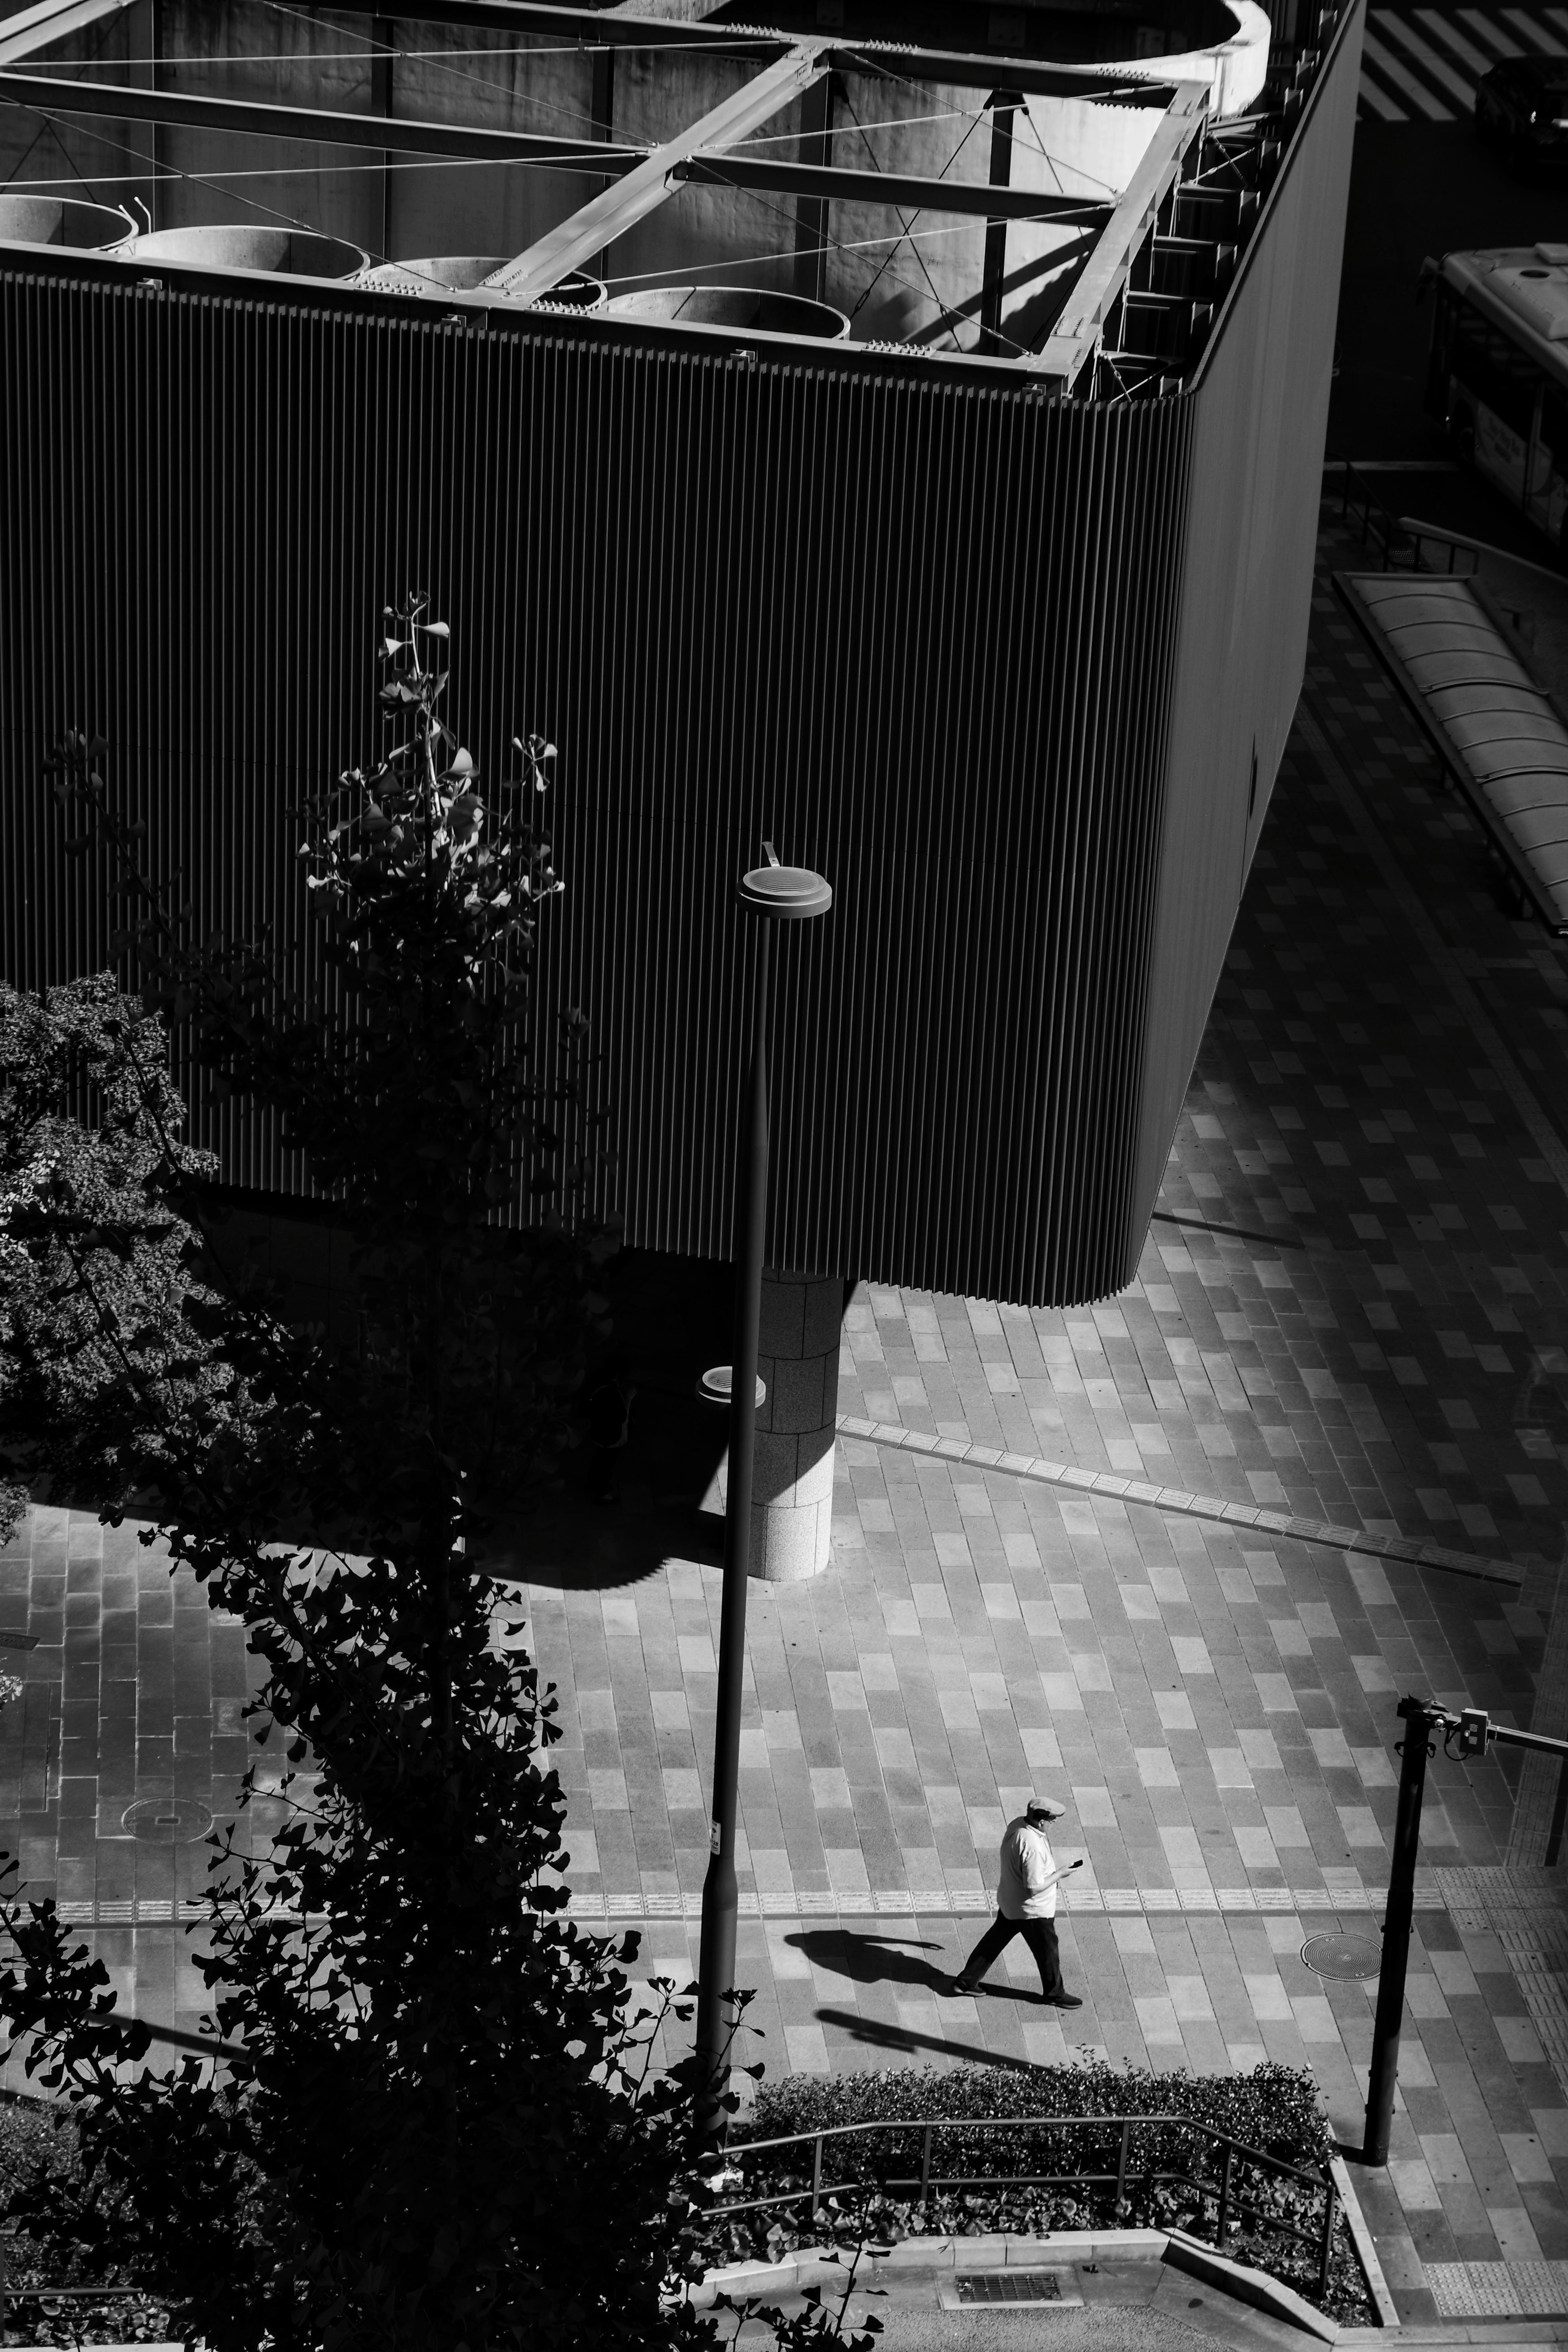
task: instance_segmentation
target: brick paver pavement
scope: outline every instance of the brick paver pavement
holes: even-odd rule
[[[1341,2132],[1357,2137],[1373,1988],[1315,1976],[1300,1957],[1307,1935],[1334,1927],[1373,1942],[1394,1801],[1394,1699],[1411,1686],[1522,1723],[1568,1702],[1568,1629],[1553,1623],[1568,1509],[1568,1202],[1559,1176],[1568,992],[1561,951],[1501,909],[1472,830],[1449,803],[1323,585],[1314,613],[1310,713],[1288,755],[1136,1282],[1098,1307],[1049,1314],[863,1286],[847,1313],[839,1400],[846,1413],[1226,1501],[1417,1539],[1500,1564],[1496,1585],[860,1441],[841,1443],[834,1571],[805,1588],[753,1587],[742,1758],[742,1955],[770,2068],[1058,2059],[1083,2048],[1155,2065],[1311,2064]],[[0,1758],[30,1880],[74,1904],[140,2008],[184,2023],[201,2005],[167,1913],[205,1856],[123,1833],[131,1802],[173,1795],[222,1812],[243,1761],[241,1640],[132,1539],[48,1513],[0,1563],[0,1620],[44,1630],[23,1709],[0,1713]],[[1436,1760],[1394,2163],[1359,2184],[1404,2311],[1431,2315],[1430,2264],[1568,2258],[1568,2029],[1552,1960],[1563,1948],[1555,1894],[1540,1874],[1550,1781]],[[621,1515],[563,1503],[540,1518],[514,1562],[538,1654],[561,1691],[574,1895],[585,1916],[641,1922],[647,1973],[689,1970],[706,1845],[718,1608],[716,1554],[689,1517],[654,1505],[658,1465],[634,1463]],[[1068,1797],[1060,1845],[1089,1858],[1063,1928],[1067,1969],[1087,2005],[1066,2019],[1026,2001],[1031,1964],[1016,1951],[975,2000],[941,2000],[936,1981],[978,1933],[1002,1822],[1040,1784]],[[135,1900],[164,1906],[164,1923],[121,1924]]]

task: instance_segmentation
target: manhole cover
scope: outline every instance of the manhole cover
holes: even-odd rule
[[[1327,1933],[1309,1938],[1300,1948],[1303,1964],[1321,1977],[1337,1979],[1370,1979],[1379,1974],[1381,1964],[1381,1947],[1362,1937]]]
[[[122,1816],[122,1827],[142,1842],[166,1843],[194,1842],[205,1838],[212,1830],[214,1818],[209,1809],[194,1801],[149,1799],[133,1803]]]

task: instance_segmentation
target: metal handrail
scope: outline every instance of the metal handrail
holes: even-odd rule
[[[1350,520],[1353,507],[1363,546],[1372,541],[1383,557],[1383,571],[1424,568],[1419,543],[1404,519],[1395,515],[1350,460],[1339,459],[1342,475],[1341,518]]]
[[[707,2206],[706,2218],[717,2221],[777,2206],[805,2202],[814,2220],[824,2199],[914,2190],[922,2208],[942,2189],[984,2187],[1110,2186],[1114,2181],[1117,2205],[1124,2201],[1130,2176],[1150,2184],[1180,2183],[1217,2202],[1215,2244],[1223,2252],[1234,2215],[1280,2232],[1319,2250],[1319,2292],[1327,2289],[1339,2205],[1333,2178],[1277,2158],[1191,2116],[1143,2114],[1123,2116],[916,2117],[853,2123],[732,2145],[727,2152],[731,2162],[792,2147],[810,2151],[810,2182],[761,2196]],[[940,2175],[931,2168],[936,2132],[1040,2129],[1119,2133],[1118,2164],[1114,2173],[1077,2170],[1069,2175],[1027,2174]],[[920,2179],[889,2175],[836,2182],[823,2179],[826,2144],[868,2135],[922,2134]],[[1219,2181],[1177,2168],[1132,2167],[1132,2132],[1139,2127],[1199,2133],[1209,2146],[1224,2150]],[[1242,2200],[1234,2177],[1239,2163],[1324,2194],[1321,2227],[1308,2230]]]

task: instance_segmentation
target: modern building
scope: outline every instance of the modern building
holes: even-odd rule
[[[1085,7],[795,0],[770,29],[716,15],[423,0],[416,21],[247,1],[48,0],[0,25],[0,124],[12,192],[0,201],[0,399],[5,403],[3,943],[7,971],[33,984],[108,961],[108,920],[89,878],[65,866],[38,764],[68,722],[110,737],[119,776],[213,924],[294,926],[299,880],[288,807],[373,744],[373,630],[389,596],[427,583],[455,632],[455,705],[481,767],[515,730],[540,727],[560,746],[557,861],[569,884],[545,928],[539,1017],[585,1005],[611,1076],[627,1240],[690,1259],[729,1256],[746,940],[733,884],[765,839],[832,879],[836,907],[782,956],[775,1041],[774,1352],[813,1354],[846,1280],[867,1277],[1042,1305],[1116,1289],[1133,1269],[1300,684],[1360,46],[1357,0],[1325,6],[1275,51],[1251,0],[1131,0]],[[822,1557],[832,1430],[805,1421],[774,1448],[773,1499],[799,1512],[780,1564]],[[268,1138],[214,1134],[235,1182],[289,1191],[304,1182]]]

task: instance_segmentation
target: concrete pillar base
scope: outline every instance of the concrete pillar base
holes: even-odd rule
[[[769,1272],[763,1279],[759,1371],[768,1392],[756,1426],[750,1563],[751,1575],[770,1581],[799,1581],[824,1573],[830,1565],[839,1348],[845,1286],[839,1278]],[[727,1456],[703,1501],[704,1512],[724,1513],[728,1488]]]
[[[842,1279],[772,1272],[763,1276],[759,1370],[768,1393],[757,1423],[750,1571],[766,1581],[797,1581],[826,1572],[830,1564],[839,1348],[844,1304]]]

